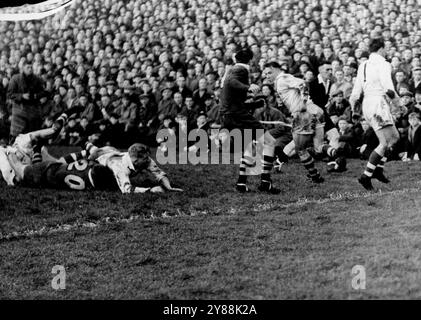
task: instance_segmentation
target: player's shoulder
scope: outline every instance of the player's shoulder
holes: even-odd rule
[[[309,112],[314,114],[317,113],[323,113],[323,109],[317,105],[313,102],[312,101],[308,103],[307,102],[306,108],[307,106],[307,111],[309,111]]]

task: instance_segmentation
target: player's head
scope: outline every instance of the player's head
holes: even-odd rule
[[[240,50],[234,55],[235,61],[238,63],[248,64],[253,58],[253,53],[250,48],[247,47]]]
[[[370,53],[377,53],[381,54],[384,53],[385,43],[383,39],[381,38],[372,38],[369,44],[369,49]]]
[[[145,145],[140,143],[136,143],[132,145],[131,145],[128,150],[128,154],[135,170],[140,171],[147,168],[149,166],[150,162],[150,148]]]
[[[282,72],[282,67],[279,63],[275,61],[271,61],[271,62],[265,64],[263,73],[264,73],[266,78],[269,82],[269,83],[273,84],[278,74]]]
[[[95,189],[100,190],[117,190],[118,188],[117,182],[112,171],[112,170],[105,166],[99,164],[95,164],[92,168],[90,172]]]

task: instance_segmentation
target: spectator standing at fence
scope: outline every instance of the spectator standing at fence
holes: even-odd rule
[[[22,72],[13,76],[9,84],[8,91],[8,97],[12,105],[12,113],[10,133],[10,143],[13,143],[15,139],[19,134],[37,130],[41,128],[43,120],[42,117],[42,108],[40,108],[40,100],[44,93],[44,88],[43,81],[37,76],[33,74],[33,67],[31,63],[25,62],[22,66]]]

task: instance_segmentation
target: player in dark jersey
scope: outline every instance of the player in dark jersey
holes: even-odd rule
[[[235,55],[235,64],[226,75],[221,92],[220,107],[221,120],[222,128],[230,131],[235,130],[240,130],[244,137],[247,130],[256,135],[256,139],[263,147],[261,169],[261,183],[258,190],[272,194],[279,194],[281,190],[272,186],[271,173],[275,159],[275,140],[269,131],[265,131],[263,125],[251,114],[256,109],[264,106],[264,100],[259,100],[252,102],[247,102],[249,92],[256,94],[261,88],[255,84],[250,84],[249,78],[250,72],[250,63],[253,57],[253,52],[248,48],[239,50]],[[250,191],[247,185],[247,176],[251,173],[248,169],[256,166],[253,156],[253,149],[255,145],[252,141],[246,141],[242,149],[242,153],[240,165],[239,176],[236,185],[236,189],[242,193]]]
[[[35,187],[74,190],[119,190],[112,171],[108,168],[94,161],[84,160],[75,161],[68,163],[64,163],[56,161],[45,161],[29,164],[23,164],[19,159],[16,154],[8,150],[7,157],[16,174],[15,179],[16,184],[27,187]]]

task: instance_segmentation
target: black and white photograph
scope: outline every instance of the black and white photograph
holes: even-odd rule
[[[0,0],[0,300],[135,300],[162,302],[152,319],[221,317],[267,319],[260,300],[412,300],[421,298],[421,0],[106,0]],[[187,301],[215,301],[198,306]]]

